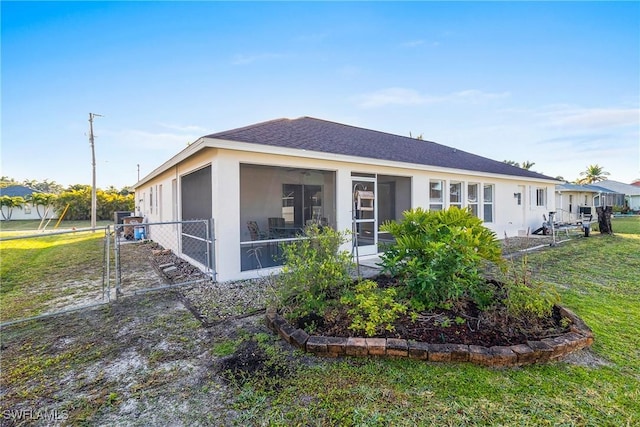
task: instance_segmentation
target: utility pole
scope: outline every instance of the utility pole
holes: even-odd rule
[[[137,181],[140,181],[140,166],[141,165],[137,164]]]
[[[91,206],[91,229],[96,229],[97,200],[96,187],[96,168],[95,151],[94,144],[93,121],[93,117],[102,117],[100,114],[89,113],[90,135],[89,134],[92,157],[92,183]]]

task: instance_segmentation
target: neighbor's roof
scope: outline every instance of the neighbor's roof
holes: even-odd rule
[[[308,117],[302,117],[297,119],[277,119],[240,128],[211,134],[204,137],[271,146],[350,156],[440,167],[537,179],[554,180],[554,178],[535,172],[436,143],[357,127]]]
[[[24,197],[29,196],[34,193],[38,193],[39,191],[20,185],[14,185],[12,186],[8,186],[0,189],[0,196],[20,197]]]
[[[631,196],[640,196],[640,187],[616,181],[610,180],[604,180],[606,181],[601,181],[597,183],[597,185],[615,192]]]
[[[616,193],[616,192],[605,188],[594,185],[582,184],[565,183],[563,184],[556,185],[556,191],[569,191],[580,192],[601,193]]]

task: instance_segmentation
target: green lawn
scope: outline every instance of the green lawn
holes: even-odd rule
[[[588,238],[578,238],[528,254],[528,263],[535,275],[558,289],[565,305],[585,320],[595,333],[595,342],[590,352],[582,352],[582,364],[563,362],[517,368],[494,369],[467,364],[450,365],[404,360],[346,358],[342,359],[320,359],[297,352],[293,354],[276,336],[250,330],[238,332],[244,341],[252,337],[265,348],[268,375],[252,374],[246,383],[231,384],[229,391],[235,425],[311,426],[486,426],[640,426],[640,245],[640,233],[633,233],[639,218],[614,218],[614,235],[601,235],[596,231]],[[101,260],[102,253],[94,248],[103,233],[77,233],[78,240],[64,242],[61,236],[37,239],[41,247],[18,248],[25,240],[2,241],[1,313],[4,318],[7,309],[18,304],[30,304],[32,298],[19,275],[28,269],[35,270],[40,282],[49,282],[49,267],[66,258],[78,259],[87,265]],[[74,364],[64,359],[67,353],[55,354],[46,360],[50,374],[22,373],[22,364],[35,350],[14,352],[13,359],[3,363],[3,379],[12,370],[20,374],[20,383],[37,387],[28,401],[33,405],[49,392],[39,391],[51,374],[53,391],[69,376],[64,371]],[[186,402],[193,397],[218,402],[209,390],[218,384],[218,379],[207,380],[202,377],[191,386],[171,395]],[[238,336],[211,347],[209,358],[230,354],[238,344]],[[132,306],[126,312],[114,303],[103,310],[117,312],[123,322],[141,308]],[[182,320],[172,320],[172,327],[183,333],[192,329],[193,317],[189,315]],[[141,391],[162,395],[166,388],[150,382],[139,386]],[[13,331],[43,328],[49,323],[25,323]],[[95,352],[90,355],[106,365],[111,360]],[[108,402],[90,406],[91,411],[104,410]],[[187,347],[179,347],[176,340],[175,351],[191,354]],[[96,380],[99,390],[116,392]],[[131,387],[126,382],[118,392],[123,393]],[[79,358],[90,351],[79,349],[76,353]],[[82,342],[95,340],[89,332]],[[113,344],[120,353],[129,348]],[[56,339],[38,344],[53,346]],[[80,387],[78,400],[87,397]],[[270,375],[274,372],[288,372],[285,376]],[[92,253],[99,256],[94,259],[84,259]],[[201,420],[194,412],[189,419]],[[45,366],[39,361],[28,366]],[[53,330],[54,337],[65,332]],[[184,335],[185,346],[192,341]],[[73,323],[81,326],[85,320]]]
[[[612,228],[614,233],[625,234],[640,234],[640,215],[636,215],[634,216],[620,217],[616,217],[612,218]]]
[[[529,255],[529,265],[535,268],[537,276],[552,283],[562,295],[564,304],[583,318],[595,333],[595,343],[589,356],[600,363],[580,365],[564,363],[508,369],[492,369],[467,364],[447,365],[401,360],[346,359],[298,369],[292,378],[276,383],[267,379],[255,379],[239,387],[236,406],[247,425],[321,425],[412,426],[416,425],[587,426],[623,426],[640,425],[640,297],[640,235],[603,236],[596,234]]]
[[[0,241],[0,321],[7,321],[41,314],[46,310],[48,302],[70,296],[77,290],[74,286],[88,287],[90,295],[99,296],[102,288],[101,280],[104,251],[104,231],[87,231],[55,235],[42,234],[34,237]],[[0,236],[15,235],[18,231],[0,233]]]

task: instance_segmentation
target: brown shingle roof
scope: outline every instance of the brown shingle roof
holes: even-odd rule
[[[441,167],[530,178],[547,179],[555,179],[538,173],[436,143],[342,124],[309,117],[302,117],[297,119],[277,119],[209,135],[205,138],[222,139],[241,142],[351,156]]]

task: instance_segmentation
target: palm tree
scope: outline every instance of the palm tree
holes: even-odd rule
[[[530,169],[534,164],[535,166],[535,162],[528,161],[523,161],[522,164],[519,163],[515,161],[509,160],[504,160],[503,162],[507,164],[521,168],[526,170],[530,170]]]
[[[24,198],[17,196],[0,196],[0,212],[3,220],[10,220],[12,216],[13,209],[15,208],[22,209],[25,202]],[[7,212],[5,215],[5,211],[1,208],[7,208]]]
[[[610,173],[605,171],[603,167],[596,164],[594,165],[589,165],[586,170],[587,171],[580,172],[580,176],[583,176],[577,180],[577,184],[590,184],[601,181],[605,180]]]
[[[45,216],[50,212],[57,197],[55,194],[49,193],[43,193],[35,192],[27,197],[27,201],[32,203],[32,204],[36,209],[36,211],[41,219]],[[43,213],[40,212],[40,207],[43,207]]]
[[[522,169],[529,170],[535,165],[535,162],[525,161],[524,161],[521,166]]]

